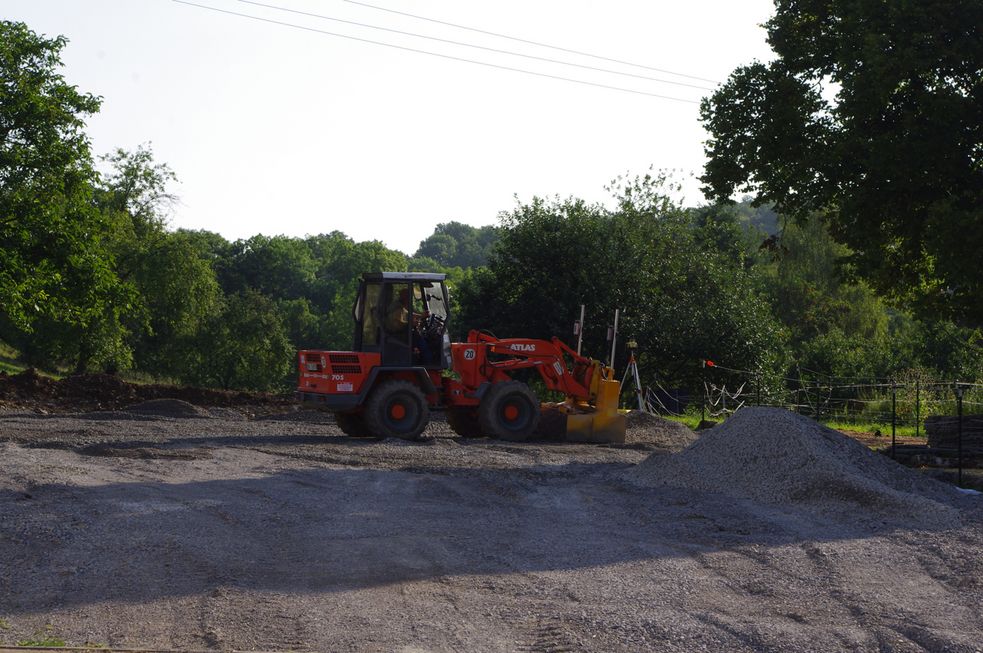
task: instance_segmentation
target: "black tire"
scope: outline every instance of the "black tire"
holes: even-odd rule
[[[540,417],[540,404],[536,396],[526,384],[516,381],[509,381],[493,385],[483,397],[478,410],[478,424],[482,433],[491,437],[511,441],[523,441],[528,439],[537,428]]]
[[[452,407],[446,409],[447,420],[449,425],[453,431],[462,437],[467,438],[474,438],[481,437],[482,435],[475,409],[467,407]]]
[[[418,440],[429,420],[429,408],[424,395],[420,389],[411,382],[399,380],[389,380],[381,383],[373,390],[365,404],[364,420],[369,432],[379,438],[394,437],[409,440]]]
[[[344,434],[351,437],[368,437],[371,435],[365,422],[362,415],[353,413],[336,413],[334,414],[337,425]]]

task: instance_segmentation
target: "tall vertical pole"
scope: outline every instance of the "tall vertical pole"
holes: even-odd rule
[[[633,355],[632,360],[632,364],[639,408],[640,411],[645,411],[644,395],[641,384],[637,361]]]
[[[577,354],[581,356],[582,343],[584,328],[585,307],[584,303],[580,305],[580,310],[579,329],[577,345]]]
[[[956,385],[957,403],[957,464],[958,468],[957,475],[957,484],[960,488],[963,487],[962,480],[963,456],[962,458],[963,422],[963,387],[957,383]]]
[[[891,450],[892,454],[892,458],[895,458],[896,436],[896,384],[893,378],[891,382],[892,396],[892,414],[891,418],[892,434],[892,445]]]
[[[706,373],[706,362],[704,359],[701,364],[701,380],[704,386],[702,395],[701,410],[701,424],[705,422],[706,414],[707,394]]]
[[[916,437],[920,437],[920,421],[921,423],[920,414],[920,379],[916,379]]]
[[[610,366],[614,369],[615,359],[616,342],[617,338],[618,324],[620,309],[616,309],[615,311],[613,331],[612,334],[612,340],[610,358]]]

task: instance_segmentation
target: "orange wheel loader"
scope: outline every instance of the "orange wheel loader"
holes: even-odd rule
[[[353,308],[354,328],[354,351],[300,350],[297,398],[304,404],[334,412],[339,427],[349,436],[390,437],[417,440],[427,425],[432,410],[445,410],[450,427],[462,437],[489,437],[515,441],[527,440],[535,434],[544,410],[553,422],[562,417],[565,440],[591,442],[625,442],[625,418],[618,410],[620,387],[612,368],[579,354],[554,336],[551,340],[517,338],[499,339],[484,332],[470,331],[466,342],[451,343],[447,330],[450,319],[445,274],[379,272],[363,274]],[[564,402],[543,405],[528,385],[512,377],[518,370],[535,369],[547,388],[564,394]]]

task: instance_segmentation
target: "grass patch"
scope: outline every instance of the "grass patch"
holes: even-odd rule
[[[60,648],[66,646],[66,642],[59,638],[50,636],[41,638],[39,638],[35,634],[35,638],[17,641],[16,645],[20,647],[45,648]]]
[[[17,641],[16,645],[21,647],[44,648],[60,648],[66,646],[66,641],[54,634],[52,625],[48,624],[42,630],[36,631],[32,637],[28,639]]]
[[[873,433],[879,430],[882,436],[891,436],[891,423],[834,420],[828,421],[823,420],[822,423],[828,427],[835,430],[850,431],[864,433]],[[895,431],[897,436],[910,437],[916,437],[916,429],[914,425],[902,425],[898,424]],[[918,434],[919,437],[926,438],[925,429],[921,428]]]
[[[685,414],[681,415],[669,415],[663,416],[667,419],[683,424],[694,431],[700,423],[701,419],[699,414],[694,415],[692,414]]]
[[[0,341],[0,371],[4,371],[8,374],[17,374],[24,370],[25,366],[19,362],[19,352],[15,349],[4,342]]]
[[[6,619],[0,618],[0,630],[10,630],[11,627],[9,623]]]
[[[119,377],[123,380],[127,382],[139,385],[169,385],[173,386],[180,385],[179,380],[174,378],[156,376],[146,372],[131,369],[119,372]]]
[[[891,433],[891,424],[882,422],[857,420],[853,421],[839,420],[821,420],[822,424],[834,430],[849,431],[873,434],[878,429],[883,436],[889,437]],[[695,430],[701,421],[700,413],[687,413],[682,415],[665,415],[667,419],[683,424],[691,429]],[[905,425],[897,424],[895,433],[899,437],[916,437],[916,430],[914,425]],[[917,435],[922,438],[926,437],[925,431],[922,427]],[[723,421],[719,418],[708,418],[717,423]]]

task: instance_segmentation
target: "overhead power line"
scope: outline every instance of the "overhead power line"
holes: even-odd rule
[[[600,88],[692,104],[698,104],[697,101],[628,88],[609,85],[556,75],[507,66],[486,62],[404,46],[327,31],[303,25],[294,24],[200,4],[186,0],[171,0],[174,2],[215,12],[325,35],[411,52],[472,64],[535,76]]]
[[[650,81],[710,91],[715,90],[709,87],[683,82],[656,78],[648,76],[605,68],[597,67],[523,53],[484,46],[385,27],[323,15],[265,3],[252,0],[237,0],[242,3],[279,11],[367,28],[444,43],[530,59],[589,70]]]
[[[719,81],[646,65],[562,47],[527,39],[440,20],[354,0],[342,0],[348,3],[376,10],[387,12],[412,18],[505,39],[596,59],[674,75],[719,85]]]

